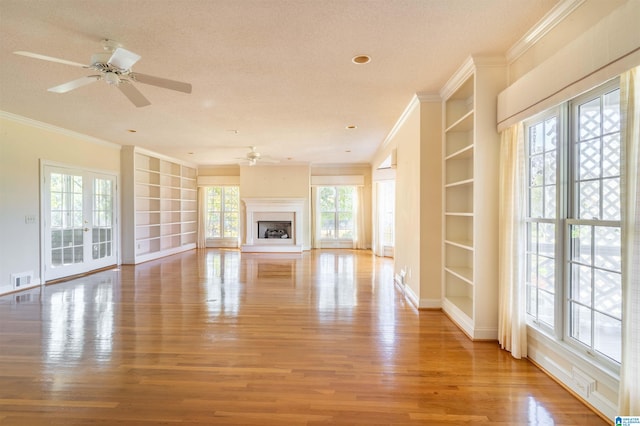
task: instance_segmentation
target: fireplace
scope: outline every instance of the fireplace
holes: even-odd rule
[[[245,237],[242,246],[242,252],[302,252],[303,237],[302,232],[304,223],[303,210],[305,200],[301,198],[242,198],[245,209]]]
[[[257,235],[257,239],[288,239],[292,238],[291,232],[292,228],[292,221],[257,221],[258,230]]]

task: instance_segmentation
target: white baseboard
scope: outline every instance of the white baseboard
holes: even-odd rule
[[[441,309],[442,307],[442,299],[420,299],[419,309]]]

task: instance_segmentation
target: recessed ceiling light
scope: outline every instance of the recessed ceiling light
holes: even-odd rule
[[[345,150],[346,153],[351,153],[351,150]]]
[[[186,154],[190,155],[194,155],[194,152],[189,152]]]
[[[127,132],[131,133],[135,133],[138,131],[134,129],[127,129]]]
[[[357,127],[357,125],[350,125],[346,126],[346,129],[356,129]]]
[[[367,55],[357,55],[352,58],[352,62],[356,64],[366,64],[370,62],[371,61],[371,57]]]

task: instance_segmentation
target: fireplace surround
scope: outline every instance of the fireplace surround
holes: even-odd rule
[[[304,222],[303,212],[304,198],[242,198],[245,209],[245,238],[241,248],[243,252],[302,252]]]

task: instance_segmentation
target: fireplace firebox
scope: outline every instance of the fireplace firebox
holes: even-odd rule
[[[291,231],[292,225],[292,221],[257,221],[258,230],[257,237],[259,239],[291,239],[292,235]]]

